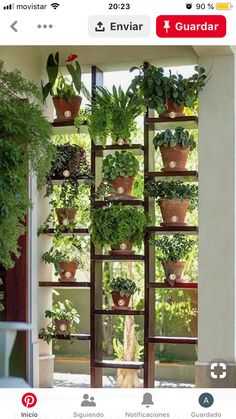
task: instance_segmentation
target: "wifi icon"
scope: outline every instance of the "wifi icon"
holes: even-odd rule
[[[52,7],[56,10],[60,5],[59,3],[52,3],[51,6]]]

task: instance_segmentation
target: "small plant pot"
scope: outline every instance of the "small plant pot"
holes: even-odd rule
[[[78,265],[76,262],[60,262],[59,266],[62,271],[60,274],[59,279],[59,281],[66,282],[75,282],[76,280],[75,276]]]
[[[58,208],[56,209],[56,213],[58,220],[59,224],[65,228],[66,228],[69,222],[71,221],[75,221],[76,216],[77,212],[77,209],[73,208]]]
[[[119,292],[112,292],[112,297],[114,305],[111,307],[115,310],[116,309],[123,310],[121,309],[125,310],[129,309],[130,310],[129,304],[130,300],[131,297],[129,296],[130,297],[125,296],[121,296]]]
[[[189,205],[190,201],[188,200],[172,199],[167,199],[163,198],[158,200],[158,201],[163,219],[161,226],[168,227],[177,226],[181,227],[182,226],[186,226],[185,219],[186,215]]]
[[[174,285],[175,282],[181,282],[182,277],[185,265],[185,262],[180,261],[176,262],[171,261],[162,262],[162,264],[164,269],[165,275],[166,276],[165,281],[171,285]]]
[[[71,325],[69,321],[64,319],[59,319],[61,320],[54,320],[56,330],[58,335],[62,334],[62,335],[66,333],[67,334],[69,334],[71,329]]]
[[[63,121],[70,120],[75,118],[79,112],[82,100],[83,99],[79,96],[75,96],[69,101],[65,99],[58,97],[53,97],[53,101],[55,108],[57,117],[55,121]]]
[[[188,157],[188,155],[190,151],[190,147],[186,148],[185,148],[180,144],[178,144],[174,147],[170,147],[162,146],[161,145],[160,150],[162,157],[164,167],[162,169],[163,172],[176,171],[186,171],[186,165]]]
[[[110,181],[110,183],[113,187],[115,191],[110,196],[110,198],[115,198],[117,199],[130,197],[131,195],[133,185],[135,177],[134,176],[131,176],[127,177],[117,177],[113,180]]]
[[[132,249],[132,244],[128,242],[123,242],[125,243],[120,244],[120,246],[116,248],[112,248],[109,253],[113,256],[129,256],[134,254],[134,251]]]
[[[184,116],[184,104],[181,104],[179,107],[175,108],[174,103],[172,99],[167,99],[166,104],[167,109],[164,113],[159,116],[161,116],[165,118],[170,118],[172,119],[176,117],[183,116]]]

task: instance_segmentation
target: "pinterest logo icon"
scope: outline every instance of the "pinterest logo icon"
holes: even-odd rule
[[[22,403],[24,406],[24,407],[28,408],[32,408],[36,405],[37,401],[37,397],[32,393],[25,393],[22,398]]]

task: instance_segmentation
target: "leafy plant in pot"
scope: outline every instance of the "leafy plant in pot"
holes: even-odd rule
[[[106,208],[93,209],[91,213],[91,225],[90,229],[91,233],[91,239],[94,244],[100,247],[109,246],[111,249],[110,254],[115,256],[124,255],[130,255],[135,254],[131,246],[136,246],[140,249],[142,245],[145,229],[149,222],[149,218],[141,209],[129,206],[114,205]]]
[[[112,198],[121,198],[130,197],[135,177],[139,171],[139,163],[136,157],[131,152],[125,151],[116,151],[114,155],[108,155],[103,161],[103,166],[102,170],[103,176],[103,180],[107,181],[112,187],[114,191],[111,195]]]
[[[132,136],[136,133],[137,127],[135,119],[138,115],[142,114],[145,110],[138,95],[136,94],[131,95],[121,89],[121,86],[117,89],[114,85],[111,92],[101,86],[97,88],[94,102],[83,117],[78,114],[75,124],[79,131],[81,124],[87,120],[89,128],[89,132],[91,137],[96,144],[100,144],[105,148],[108,138],[111,138],[112,142],[121,146],[125,144],[131,144],[132,140]]]
[[[50,263],[54,264],[55,270],[55,274],[59,277],[59,281],[66,282],[75,282],[76,280],[75,274],[78,268],[83,269],[87,266],[86,247],[86,243],[82,239],[73,237],[57,237],[55,240],[51,249],[43,254],[42,258],[45,263]]]
[[[127,278],[127,279],[118,276],[116,277],[111,279],[107,281],[106,286],[106,291],[110,293],[111,293],[114,305],[112,308],[115,309],[130,309],[129,305],[130,299],[133,294],[138,291],[138,288],[135,282]]]
[[[130,88],[130,91],[141,96],[144,104],[152,109],[156,110],[158,114],[167,117],[171,117],[182,116],[184,111],[184,107],[194,109],[196,101],[197,101],[199,92],[201,92],[205,86],[208,78],[203,67],[195,66],[195,72],[190,77],[185,78],[180,74],[174,75],[169,69],[169,75],[165,76],[164,68],[160,67],[142,65],[141,67],[132,67],[130,71],[138,70],[139,74],[133,78]]]
[[[156,150],[157,150],[159,146],[164,166],[162,171],[185,171],[189,152],[195,148],[196,144],[194,140],[194,136],[190,134],[188,130],[186,130],[182,127],[177,127],[174,131],[167,129],[163,131],[157,133],[153,140],[153,143]]]
[[[146,183],[145,188],[145,195],[154,198],[156,198],[162,214],[163,220],[161,225],[166,227],[177,226],[186,226],[185,219],[188,209],[191,211],[197,207],[198,199],[198,189],[197,185],[186,184],[180,181],[151,181]]]
[[[72,302],[67,299],[63,302],[59,302],[53,304],[52,310],[45,310],[45,317],[51,320],[45,327],[40,329],[40,337],[49,344],[53,338],[58,335],[65,336],[69,336],[74,333],[78,332],[78,325],[80,321],[80,317]]]
[[[54,105],[55,107],[58,121],[62,121],[75,118],[79,111],[82,100],[80,95],[81,91],[89,98],[89,94],[82,81],[82,73],[80,65],[77,60],[78,56],[75,54],[70,54],[65,61],[67,71],[72,80],[70,80],[68,76],[63,75],[60,69],[60,65],[59,52],[56,52],[56,54],[50,53],[48,57],[46,69],[48,77],[48,82],[45,84],[42,83],[42,90],[44,101],[45,101],[49,94],[52,96]]]
[[[152,238],[150,241],[151,244],[156,246],[158,259],[162,262],[167,282],[172,285],[176,282],[182,282],[182,277],[185,265],[185,261],[192,250],[196,245],[196,240],[191,239],[181,234],[177,233],[172,236],[163,236],[156,239]]]

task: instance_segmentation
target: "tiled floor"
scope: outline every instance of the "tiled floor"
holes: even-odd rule
[[[90,388],[90,375],[59,373],[54,373],[54,387],[63,387],[86,388]],[[190,383],[181,383],[169,381],[155,381],[155,388],[194,388],[194,384]],[[103,385],[106,388],[116,387],[116,379],[112,376],[104,376],[104,380]]]

